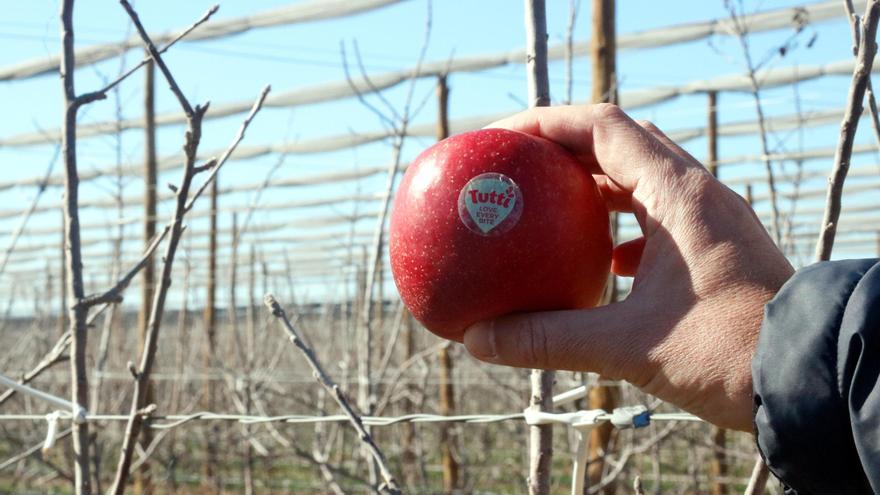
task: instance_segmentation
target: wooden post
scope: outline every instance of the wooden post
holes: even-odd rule
[[[438,118],[437,122],[438,126],[437,131],[437,136],[438,140],[442,140],[450,136],[449,128],[448,107],[448,100],[449,90],[447,82],[447,77],[445,74],[438,77],[437,95],[438,99]]]
[[[417,435],[415,422],[406,422],[401,425],[403,429],[403,442],[402,453],[403,475],[406,485],[413,486],[417,483],[419,469],[416,448],[416,439]],[[404,359],[410,359],[415,353],[415,332],[413,319],[408,310],[404,309],[404,336],[405,340],[404,351]],[[413,399],[416,386],[407,380],[406,385],[408,394],[404,394],[402,407],[405,415],[415,413],[415,404]]]
[[[205,409],[214,412],[216,404],[216,389],[211,373],[216,367],[216,307],[217,277],[216,255],[217,249],[217,223],[218,175],[211,186],[210,205],[209,249],[207,293],[204,319],[206,336],[206,347],[204,357],[204,364],[206,373],[205,388]],[[207,461],[204,466],[204,478],[203,485],[208,488],[212,488],[219,494],[219,480],[214,469],[217,462],[217,446],[219,434],[219,428],[217,423],[211,423],[208,427],[206,442],[206,449]]]
[[[145,118],[144,205],[143,238],[145,247],[149,245],[156,233],[156,194],[157,172],[156,147],[154,62],[151,60],[144,65],[145,80],[144,87],[144,106]],[[155,265],[151,258],[143,268],[141,282],[141,301],[138,317],[138,356],[144,353],[149,316],[153,298],[155,282]],[[144,462],[135,474],[134,491],[135,495],[149,495],[153,492],[149,475],[149,462]],[[149,428],[144,428],[141,434],[142,442],[147,446],[151,441],[153,431]],[[154,403],[152,386],[148,382],[147,389],[147,403]]]
[[[615,0],[593,0],[592,9],[591,61],[592,73],[592,103],[617,103],[616,68]],[[596,486],[601,482],[605,466],[604,457],[612,447],[616,432],[610,423],[604,423],[591,431],[589,445],[589,464],[587,470],[587,486]],[[588,400],[590,409],[603,409],[609,412],[619,405],[620,391],[618,387],[597,385],[589,390]],[[603,304],[614,302],[617,298],[617,282],[615,277],[611,274]],[[617,214],[611,216],[612,232],[616,238],[619,223]],[[603,493],[612,494],[617,490],[614,482],[605,486]],[[599,377],[600,382],[605,378]]]
[[[248,303],[246,315],[245,355],[246,359],[245,369],[244,398],[245,414],[251,414],[253,405],[252,378],[255,366],[256,338],[256,312],[258,308],[256,304],[255,288],[256,284],[256,268],[257,262],[255,248],[251,243],[250,252],[248,278]],[[252,434],[250,425],[242,424],[242,436],[244,452],[244,495],[253,495],[257,493],[255,487],[254,465],[253,450],[250,440]]]
[[[528,94],[529,107],[549,106],[550,102],[547,51],[546,6],[544,0],[525,0],[525,6]],[[553,447],[553,432],[552,425],[529,426],[530,436],[530,465],[528,481],[529,495],[549,495]],[[530,382],[531,388],[529,407],[538,411],[552,411],[552,388],[554,380],[554,371],[532,370]]]
[[[712,426],[712,440],[713,450],[710,461],[710,494],[715,495],[725,495],[729,494],[727,484],[721,481],[728,474],[726,455],[726,429]],[[717,123],[717,91],[708,91],[707,151],[708,161],[707,165],[710,172],[716,177],[718,176],[718,146]]]
[[[67,330],[67,280],[66,257],[66,251],[65,247],[66,237],[65,227],[66,219],[62,211],[61,219],[62,223],[60,248],[61,260],[61,271],[59,279],[60,286],[59,295],[60,293],[58,323],[58,334],[63,335]]]
[[[443,472],[443,489],[445,494],[452,494],[458,486],[459,472],[459,466],[454,456],[454,438],[452,426],[447,423],[440,423],[440,442],[441,460]],[[438,352],[439,370],[440,415],[455,415],[455,409],[453,375],[453,364],[450,354],[450,347],[447,345],[440,348]],[[448,96],[449,92],[446,75],[440,75],[438,79],[437,93],[438,105],[437,138],[443,140],[449,136],[448,110]]]
[[[46,278],[43,298],[49,303],[43,304],[39,304],[39,301],[35,301],[42,314],[46,321],[42,323],[48,325],[51,320],[51,306],[54,296],[54,283],[53,272],[50,260],[47,259],[45,269]]]
[[[616,59],[615,0],[593,0],[592,11],[592,32],[590,45],[592,74],[592,99],[593,103],[611,102],[616,104],[617,100],[616,71]]]
[[[718,123],[717,118],[717,91],[711,91],[707,93],[708,97],[708,111],[707,134],[708,158],[708,169],[713,176],[718,177],[718,156],[717,127]]]

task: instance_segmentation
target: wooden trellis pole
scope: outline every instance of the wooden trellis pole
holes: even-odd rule
[[[216,319],[217,273],[217,226],[218,176],[211,185],[210,202],[208,273],[206,303],[204,317],[206,340],[205,344],[204,365],[207,370],[212,370],[216,368]],[[210,425],[206,437],[207,461],[204,466],[204,485],[216,488],[218,482],[214,467],[217,461],[217,440],[220,429],[215,425]],[[212,380],[205,380],[205,410],[214,411],[216,403],[216,383]]]
[[[144,65],[144,125],[145,150],[144,171],[144,202],[143,237],[145,248],[150,244],[156,233],[157,190],[156,192],[157,171],[155,104],[155,63],[151,60]],[[155,283],[155,264],[151,258],[143,269],[140,309],[138,315],[138,356],[144,353],[148,322]],[[138,495],[152,494],[148,463],[144,462],[135,474],[134,493]],[[152,435],[151,429],[147,428],[142,431],[141,437],[144,444],[149,446]],[[152,386],[148,382],[147,403],[154,403]]]
[[[707,93],[708,101],[708,115],[706,132],[707,142],[707,166],[710,172],[713,176],[718,177],[718,129],[717,106],[717,91],[712,90]]]
[[[617,103],[616,63],[615,0],[593,0],[592,9],[591,59],[592,71],[592,103]],[[605,466],[604,457],[612,447],[615,431],[611,424],[606,423],[595,428],[590,432],[589,449],[590,463],[587,468],[588,486],[596,486],[601,483]],[[589,408],[596,409],[612,410],[619,405],[620,392],[618,387],[596,385],[589,390]],[[609,280],[603,303],[607,304],[616,300],[617,294],[616,278],[612,275]],[[617,235],[619,223],[617,215],[613,214],[611,219],[613,235]],[[616,489],[615,483],[607,483],[603,492],[611,495]]]
[[[445,494],[452,494],[458,486],[459,474],[459,465],[454,456],[454,439],[452,426],[448,424],[441,424],[440,429],[440,439],[441,461],[443,473],[443,489]],[[439,382],[440,414],[450,416],[455,414],[455,408],[453,374],[453,362],[451,358],[449,346],[443,346],[438,350],[439,372]],[[449,136],[448,103],[449,90],[446,75],[438,76],[437,94],[438,105],[437,138],[441,140]]]
[[[715,495],[728,495],[728,485],[720,480],[726,477],[728,472],[726,455],[725,451],[727,433],[725,429],[717,427],[712,427],[712,441],[713,449],[710,461],[710,494]],[[711,91],[707,93],[708,99],[707,118],[707,167],[714,177],[718,177],[718,129],[717,106],[717,91]]]
[[[59,281],[59,311],[57,323],[58,327],[58,336],[63,335],[67,330],[67,286],[66,253],[65,249],[66,235],[64,227],[65,223],[65,218],[62,210],[61,221],[61,227],[60,258],[60,263],[61,267]]]

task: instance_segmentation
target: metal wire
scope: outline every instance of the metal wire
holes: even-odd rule
[[[302,424],[345,422],[349,419],[343,415],[313,416],[305,415],[261,416],[217,413],[204,411],[185,415],[152,415],[149,419],[149,426],[154,429],[168,429],[175,428],[194,421],[225,421],[246,424],[275,423]],[[362,416],[363,424],[371,426],[388,426],[404,423],[464,423],[477,424],[494,423],[525,419],[523,413],[511,413],[509,414],[481,414],[448,416],[433,414],[412,414],[401,416],[384,417],[380,416]],[[656,413],[650,415],[651,421],[702,421],[699,417],[686,413]],[[7,414],[0,416],[0,421],[46,421],[47,414]],[[129,415],[117,414],[89,414],[84,420],[91,422],[114,421],[128,421]],[[610,421],[611,413],[604,413],[597,417],[598,422]],[[74,417],[67,411],[60,411],[60,420],[71,419]]]

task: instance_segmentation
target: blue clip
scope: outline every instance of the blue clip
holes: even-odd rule
[[[651,412],[647,410],[643,412],[634,416],[632,422],[634,428],[641,428],[646,427],[650,425]]]
[[[650,423],[651,412],[644,406],[631,406],[627,407],[614,408],[609,421],[615,426],[621,429],[647,427]]]

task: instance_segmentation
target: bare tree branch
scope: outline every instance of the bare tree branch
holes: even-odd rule
[[[143,59],[137,64],[123,73],[100,89],[81,96],[86,100],[91,101],[105,98],[107,93],[133,74],[153,58],[151,56]],[[163,54],[169,49],[199,26],[208,21],[219,9],[219,5],[214,5],[198,20],[183,31],[158,51],[159,54]]]
[[[195,202],[213,181],[220,169],[227,161],[243,139],[247,129],[253,119],[261,109],[265,101],[268,94],[271,90],[271,86],[267,85],[262,89],[260,94],[254,103],[249,113],[241,124],[237,133],[232,142],[223,153],[219,159],[213,159],[210,161],[216,161],[216,165],[213,166],[209,175],[202,184],[189,199],[185,206],[185,212],[189,212],[192,208]]]
[[[170,237],[166,247],[161,278],[154,296],[148,322],[143,351],[138,368],[134,370],[135,389],[115,476],[111,494],[122,495],[127,481],[136,444],[146,418],[150,411],[147,403],[149,378],[155,359],[166,297],[170,286],[173,263],[182,234],[184,217],[200,194],[216,175],[220,167],[242,139],[246,129],[268,94],[269,87],[264,88],[232,143],[214,167],[209,177],[193,197],[189,197],[193,179],[197,173],[196,158],[201,136],[202,119],[208,108],[207,104],[191,106],[138,18],[137,14],[126,0],[119,1],[132,20],[152,58],[161,71],[188,118],[188,128],[185,136],[184,151],[186,156],[181,183],[176,189],[176,208],[170,227]]]
[[[753,62],[748,39],[748,28],[743,19],[745,15],[744,11],[739,12],[732,1],[728,1],[727,5],[731,20],[742,50],[746,65],[747,74],[751,87],[751,94],[753,98],[759,126],[759,135],[762,153],[761,158],[765,168],[767,183],[770,197],[771,217],[771,225],[772,233],[777,245],[782,246],[782,230],[777,195],[775,176],[771,160],[767,137],[766,121],[760,95],[760,85],[757,78],[758,66]],[[742,0],[739,0],[740,10],[743,10]]]
[[[852,49],[854,57],[858,57],[862,34],[862,27],[859,16],[854,12],[854,8],[851,0],[843,0],[849,21],[853,38],[853,44]],[[880,117],[878,117],[878,110],[876,100],[874,95],[872,82],[869,77],[867,84],[866,93],[871,119],[876,141],[880,144]]]
[[[0,276],[4,272],[10,257],[14,251],[18,240],[23,232],[30,218],[37,209],[40,199],[47,188],[56,162],[60,151],[60,146],[56,146],[54,153],[46,172],[37,187],[37,192],[30,206],[22,213],[20,222],[10,239],[9,244],[4,253],[2,261],[0,261]]]
[[[70,359],[64,353],[70,345],[71,341],[71,334],[69,330],[64,333],[60,337],[49,351],[32,370],[24,374],[18,383],[24,385],[29,383],[46,370],[59,363]],[[91,326],[94,322],[110,305],[109,303],[102,306],[89,317],[86,322],[86,326]],[[4,404],[8,399],[15,395],[16,389],[9,389],[0,396],[0,405]]]
[[[747,486],[744,495],[763,495],[770,474],[769,470],[767,466],[759,456],[756,461]]]
[[[841,124],[837,147],[835,153],[833,169],[830,175],[826,198],[826,207],[816,248],[815,255],[817,260],[826,260],[830,259],[839,220],[844,182],[849,169],[855,135],[863,108],[863,102],[868,85],[877,47],[876,42],[877,27],[880,16],[880,0],[869,0],[862,21],[862,35],[855,67],[852,78],[845,115]]]
[[[580,0],[569,0],[569,12],[566,29],[565,48],[564,56],[565,64],[565,95],[564,104],[568,105],[572,103],[573,91],[573,69],[574,47],[574,30],[578,12],[580,8]]]
[[[166,236],[170,230],[170,226],[166,226],[164,230],[153,239],[139,261],[112,287],[103,293],[89,296],[83,299],[82,304],[88,307],[106,303],[121,303],[123,299],[122,294],[136,276],[150,261],[155,251]]]
[[[288,318],[284,310],[270,293],[265,298],[265,304],[279,320],[288,334],[291,342],[302,352],[320,384],[328,391],[348,418],[350,423],[357,432],[360,439],[371,453],[373,458],[378,465],[385,483],[378,488],[382,491],[391,494],[400,494],[401,491],[394,476],[389,469],[384,455],[364,426],[360,417],[355,411],[339,387],[325,371],[315,355],[313,350],[305,344]]]
[[[169,85],[170,89],[177,99],[180,105],[189,119],[193,117],[195,111],[175,80],[156,47],[145,30],[137,14],[127,0],[120,0],[120,3],[130,17],[146,48],[150,54],[150,58],[154,61],[164,76]],[[209,11],[208,16],[213,12]]]

